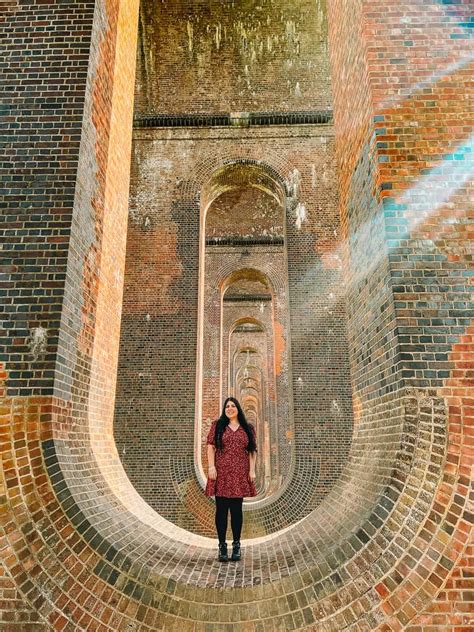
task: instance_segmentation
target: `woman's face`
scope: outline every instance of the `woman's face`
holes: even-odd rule
[[[231,419],[237,418],[238,412],[237,408],[234,402],[230,400],[226,403],[225,408],[225,413],[228,418]]]

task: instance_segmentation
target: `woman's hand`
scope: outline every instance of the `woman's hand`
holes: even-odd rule
[[[255,470],[251,469],[250,469],[248,477],[249,482],[254,483],[256,479],[256,475]]]
[[[209,466],[208,473],[208,478],[212,480],[216,480],[217,478],[217,471],[215,467],[216,466]]]

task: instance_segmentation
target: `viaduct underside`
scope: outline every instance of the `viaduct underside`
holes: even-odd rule
[[[473,627],[472,473],[474,402],[472,267],[472,6],[468,0],[319,0],[189,1],[113,0],[79,1],[7,0],[0,15],[4,84],[1,223],[4,267],[0,422],[1,426],[0,627],[7,631],[273,632],[277,630],[463,631]],[[259,444],[257,498],[246,502],[243,562],[223,565],[216,562],[212,502],[203,495],[206,467],[204,439],[227,394],[237,395],[256,429]]]

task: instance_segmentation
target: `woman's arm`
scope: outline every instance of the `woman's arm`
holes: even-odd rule
[[[253,452],[249,454],[250,467],[249,470],[249,481],[251,482],[255,482],[256,476],[256,471],[255,471],[257,452]]]
[[[207,447],[208,465],[208,476],[211,480],[215,480],[217,477],[217,472],[215,466],[215,446],[209,443]]]

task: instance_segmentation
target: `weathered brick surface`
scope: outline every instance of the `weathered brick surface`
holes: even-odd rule
[[[331,107],[327,46],[327,32],[324,2],[305,0],[295,3],[282,0],[247,0],[243,2],[223,2],[219,0],[191,3],[180,0],[172,3],[157,3],[152,0],[141,2],[140,28],[140,43],[137,59],[137,114],[156,112],[166,113],[323,110]]]
[[[319,505],[296,525],[246,545],[242,565],[218,565],[212,541],[174,526],[150,509],[126,480],[112,436],[113,394],[125,249],[126,197],[130,132],[137,3],[98,1],[92,30],[92,3],[8,3],[2,17],[12,44],[7,61],[28,64],[7,77],[20,88],[9,98],[18,99],[57,83],[54,38],[65,24],[73,35],[58,42],[70,69],[90,46],[89,74],[69,95],[82,133],[64,154],[67,129],[34,113],[32,130],[25,119],[6,118],[12,132],[6,146],[7,161],[17,151],[16,172],[9,161],[6,177],[12,185],[6,199],[9,220],[27,221],[28,230],[42,230],[52,216],[63,215],[68,241],[57,258],[49,234],[19,234],[13,246],[35,243],[34,253],[46,251],[44,273],[66,278],[38,278],[28,257],[14,262],[18,291],[7,285],[8,331],[19,313],[35,314],[35,319],[19,325],[1,374],[0,439],[1,460],[0,553],[0,626],[5,630],[189,631],[362,630],[456,631],[472,629],[472,434],[473,419],[472,378],[473,336],[469,281],[472,277],[470,208],[466,208],[473,170],[469,163],[472,128],[468,109],[470,34],[469,2],[334,0],[328,4],[342,228],[348,243],[317,242],[321,261],[330,266],[342,257],[349,309],[348,332],[355,417],[353,441],[345,470]],[[58,333],[47,340],[49,357],[26,354],[25,341],[31,321]],[[187,186],[180,212],[195,210],[198,189],[217,163],[210,161]],[[65,167],[64,180],[40,182],[44,148]],[[301,273],[307,241],[295,240],[294,270]],[[167,231],[171,275],[178,275],[172,231]],[[50,140],[34,139],[41,124],[53,123]],[[285,156],[275,147],[274,168],[285,175]],[[37,77],[28,57],[49,71],[48,77]],[[74,35],[75,11],[81,11],[81,35]],[[48,283],[61,281],[53,302]],[[32,204],[41,211],[31,216],[23,210]],[[30,147],[34,160],[21,158]],[[17,60],[22,50],[36,52]]]
[[[0,625],[2,625],[13,632],[47,632],[49,627],[39,614],[24,598],[16,582],[8,573],[3,566],[0,570],[0,600],[2,612]]]

